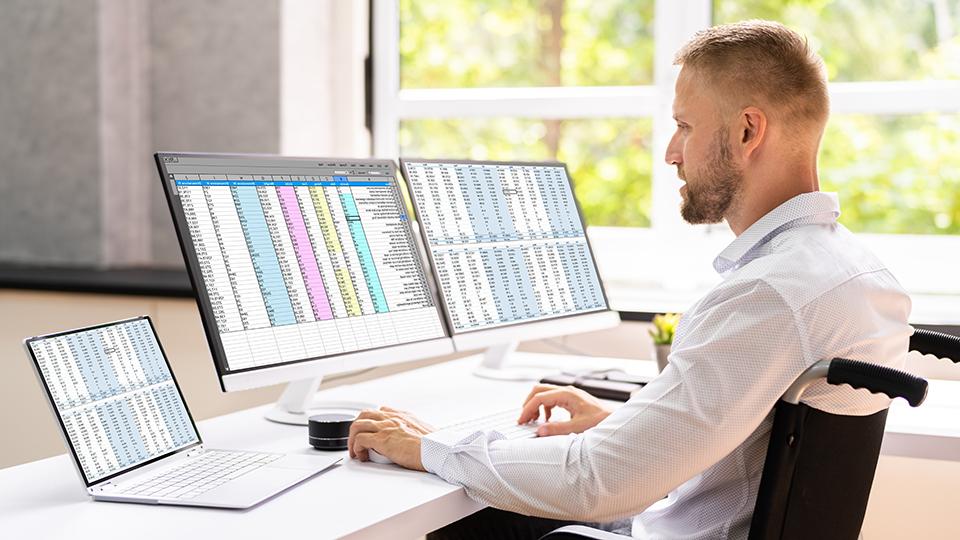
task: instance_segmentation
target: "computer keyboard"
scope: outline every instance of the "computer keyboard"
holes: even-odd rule
[[[516,407],[507,410],[466,420],[445,426],[441,430],[458,431],[490,431],[494,430],[502,434],[505,438],[510,440],[532,438],[536,436],[536,430],[543,422],[539,420],[523,425],[518,425],[517,421],[520,411]]]
[[[147,497],[173,499],[191,499],[207,491],[259,468],[282,457],[284,454],[273,454],[249,452],[238,452],[207,450],[197,457],[154,476],[144,479],[135,479],[127,486],[118,486],[117,493],[140,495]]]

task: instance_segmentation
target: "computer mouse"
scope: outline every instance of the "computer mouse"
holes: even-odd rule
[[[394,463],[390,459],[386,457],[372,449],[368,449],[368,453],[369,461],[376,463],[383,464],[389,464]]]

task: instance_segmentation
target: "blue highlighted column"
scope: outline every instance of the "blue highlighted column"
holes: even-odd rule
[[[600,307],[605,305],[605,301],[603,296],[598,274],[589,252],[585,244],[576,246],[577,258],[580,268],[579,274],[585,279],[586,283],[583,299],[585,308],[590,307]]]
[[[360,263],[362,272],[366,282],[376,313],[385,313],[389,310],[368,242],[364,232],[358,210],[353,195],[349,193],[341,193],[340,198],[348,226]]]
[[[535,292],[529,275],[531,266],[528,262],[522,247],[507,248],[507,262],[508,266],[514,274],[516,280],[513,286],[515,286],[519,297],[519,305],[522,306],[522,318],[529,318],[542,315],[536,299]]]
[[[492,240],[489,230],[490,220],[486,214],[486,208],[480,199],[483,193],[481,175],[483,170],[478,167],[474,166],[457,170],[459,179],[460,189],[472,228],[472,237],[465,241],[487,242]]]
[[[255,186],[231,187],[241,225],[264,301],[266,310],[272,326],[295,324],[296,320],[279,264],[277,254],[266,223],[262,207]]]
[[[480,249],[487,280],[494,296],[494,300],[500,323],[518,319],[514,312],[514,303],[508,292],[509,276],[506,272],[506,266],[503,260],[503,256],[499,249]]]
[[[538,189],[549,219],[551,229],[549,236],[554,238],[559,237],[569,236],[570,209],[565,201],[564,186],[560,185],[553,168],[537,167],[534,172]]]
[[[122,392],[114,367],[103,348],[99,335],[89,332],[66,335],[67,343],[75,359],[87,389],[91,402],[107,398]]]
[[[136,418],[128,400],[108,402],[95,407],[121,468],[143,461],[150,457],[147,451]]]
[[[565,277],[570,290],[573,302],[576,309],[580,310],[588,308],[585,289],[586,285],[578,267],[578,262],[579,254],[575,245],[568,244],[559,244],[557,248],[564,270]]]
[[[486,230],[486,238],[482,241],[503,241],[516,240],[518,236],[507,202],[506,196],[503,192],[503,187],[496,166],[483,166],[480,172],[480,180],[479,187],[480,191],[477,195],[480,204],[485,210],[483,214],[487,221]],[[457,165],[457,176],[464,174],[463,169],[467,165]]]
[[[130,324],[125,329],[129,340],[133,347],[145,376],[147,384],[155,384],[171,379],[170,374],[157,343],[146,320],[141,320]]]
[[[176,388],[172,384],[153,388],[151,392],[153,398],[159,406],[162,412],[163,419],[175,447],[179,447],[196,440],[196,435]]]

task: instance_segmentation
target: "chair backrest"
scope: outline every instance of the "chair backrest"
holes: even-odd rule
[[[872,364],[841,359],[817,363],[807,371],[777,404],[769,443],[749,536],[750,540],[787,539],[856,539],[862,525],[879,455],[887,413],[886,409],[869,416],[845,416],[826,413],[800,403],[803,388],[825,376],[830,384],[848,384],[892,397],[903,397],[913,406],[918,406],[926,396],[926,381],[903,372]],[[936,332],[917,330],[910,340],[910,349],[960,362],[960,338]]]
[[[832,415],[803,404],[796,405],[781,401],[777,406],[775,419],[750,529],[749,539],[826,539],[831,538],[856,539],[861,527],[878,459],[887,412],[883,410],[866,417]]]

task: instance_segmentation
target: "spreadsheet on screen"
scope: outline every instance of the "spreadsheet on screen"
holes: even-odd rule
[[[419,161],[405,158],[402,162],[453,331],[469,331],[607,309],[606,302],[565,166],[558,164]]]
[[[70,444],[89,484],[93,482],[197,442],[199,438],[148,319],[136,319],[106,326],[33,340],[28,343]]]
[[[175,187],[227,364],[226,369],[232,371],[443,337],[445,332],[430,291],[412,234],[393,167],[387,165],[245,159],[182,159],[166,165]]]

